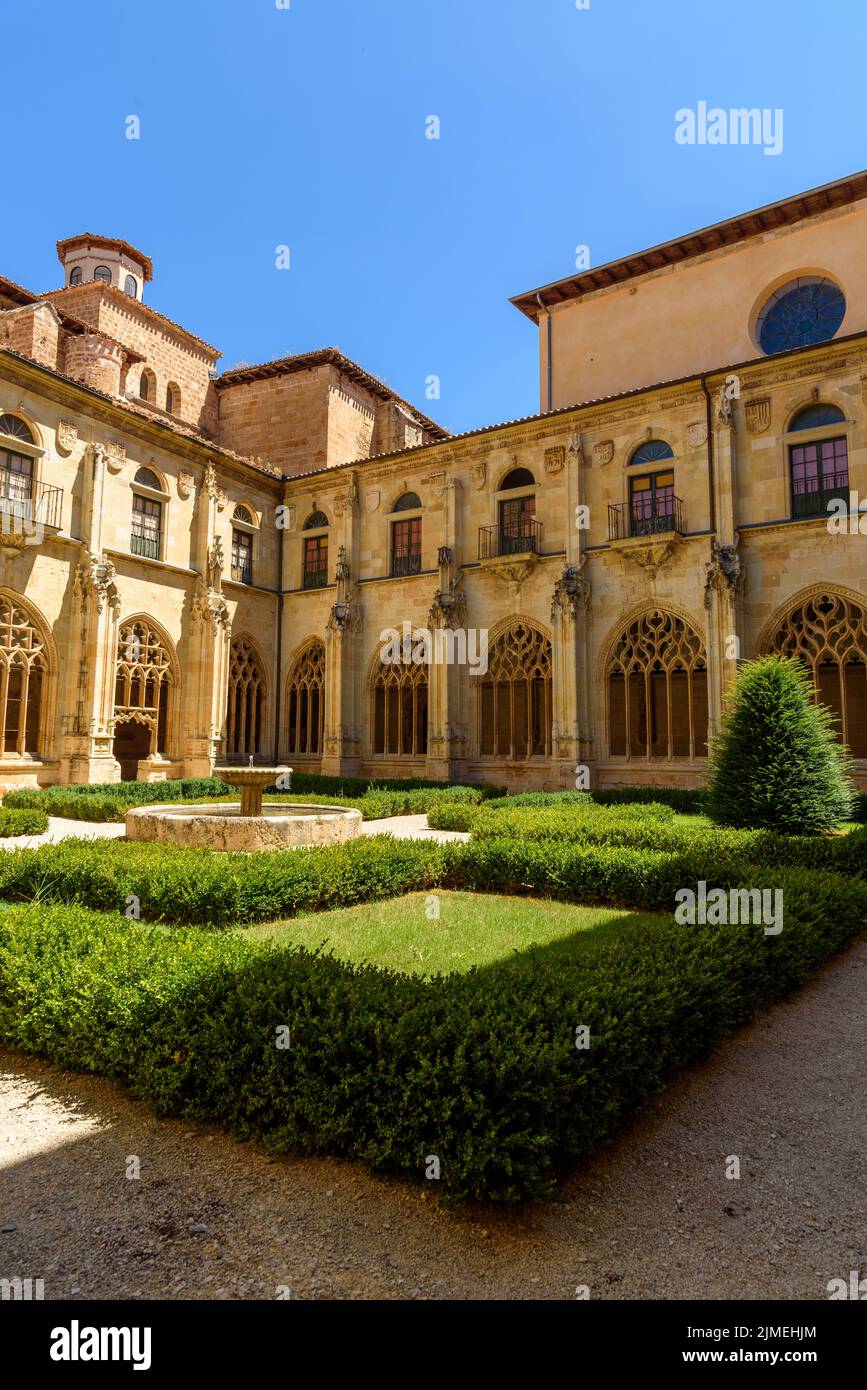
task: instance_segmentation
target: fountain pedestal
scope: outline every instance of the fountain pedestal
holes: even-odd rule
[[[359,835],[362,823],[361,813],[353,808],[280,803],[263,806],[263,791],[292,770],[286,767],[256,768],[215,768],[215,776],[228,786],[241,788],[241,803],[187,806],[162,803],[140,806],[129,811],[125,819],[127,839],[240,852],[294,848],[339,843]]]

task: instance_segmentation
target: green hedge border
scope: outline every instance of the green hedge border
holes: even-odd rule
[[[867,914],[867,885],[826,874],[785,870],[766,877],[714,874],[713,886],[783,888],[786,904],[786,929],[772,938],[755,927],[679,927],[671,919],[572,962],[548,959],[543,948],[490,967],[428,981],[228,935],[135,928],[118,916],[42,904],[0,912],[0,1037],[4,1044],[118,1079],[165,1114],[221,1123],[239,1137],[262,1137],[274,1149],[339,1155],[422,1180],[431,1154],[440,1159],[441,1179],[433,1188],[446,1198],[511,1201],[551,1196],[557,1170],[598,1148],[675,1070],[707,1053],[717,1041],[801,984],[824,959],[857,935]],[[590,1028],[590,1049],[575,1049],[577,1026]],[[290,1047],[277,1048],[278,1030],[288,1026]]]

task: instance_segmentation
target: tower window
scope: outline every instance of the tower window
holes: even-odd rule
[[[137,286],[135,278],[131,275],[127,274],[125,278],[124,285],[125,293],[134,298],[137,298]]]
[[[111,270],[106,266],[100,265],[95,268],[93,278],[96,280],[110,284],[112,280]]]
[[[71,271],[69,277],[69,286],[73,287],[81,284],[83,276],[81,266],[75,266]]]

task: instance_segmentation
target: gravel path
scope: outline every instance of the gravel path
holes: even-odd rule
[[[214,1128],[159,1120],[102,1079],[60,1072],[41,1062],[7,1054],[0,1058],[0,1277],[44,1278],[46,1298],[273,1299],[282,1285],[298,1298],[571,1299],[586,1284],[592,1298],[824,1299],[828,1280],[867,1266],[867,1141],[867,944],[862,942],[826,966],[815,983],[722,1045],[710,1061],[690,1069],[608,1150],[566,1178],[561,1201],[519,1211],[439,1208],[429,1189],[370,1178],[355,1165],[326,1159],[271,1159],[254,1144],[238,1145]],[[732,1182],[723,1176],[726,1156],[740,1155],[742,1177]],[[140,1180],[125,1177],[130,1154],[142,1160]]]

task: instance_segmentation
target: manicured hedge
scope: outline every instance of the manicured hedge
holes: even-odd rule
[[[386,898],[426,888],[438,880],[442,872],[441,847],[431,842],[400,841],[379,836],[361,838],[341,846],[235,855],[135,842],[67,840],[32,850],[10,850],[0,856],[0,897],[20,900],[75,901],[92,908],[138,912],[143,920],[191,923],[218,928]]]
[[[121,822],[130,808],[138,805],[239,799],[240,795],[216,779],[199,778],[152,783],[130,782],[97,786],[79,786],[8,792],[3,803],[5,807],[37,809],[48,815],[92,822]],[[377,819],[406,814],[424,814],[429,808],[445,802],[480,803],[486,795],[482,787],[454,786],[437,783],[418,788],[411,785],[358,783],[364,793],[356,796],[342,795],[333,789],[338,779],[301,778],[293,775],[291,791],[283,793],[271,792],[269,798],[301,803],[336,804],[360,808],[365,819]],[[303,786],[310,781],[328,782],[332,789],[325,793]]]
[[[0,806],[0,837],[7,837],[42,834],[48,830],[49,826],[48,818],[44,811],[38,810],[8,810]]]
[[[523,841],[554,841],[665,852],[737,858],[746,863],[787,865],[808,868],[829,868],[862,876],[867,875],[867,828],[836,836],[787,836],[768,831],[694,827],[667,820],[625,816],[626,807],[611,812],[583,807],[475,812],[471,827],[474,840],[512,838]]]
[[[781,836],[743,845],[701,842],[678,852],[568,841],[499,838],[441,845],[431,841],[401,841],[377,835],[341,846],[232,856],[208,851],[139,843],[67,841],[34,849],[10,850],[0,856],[0,896],[18,901],[76,901],[93,908],[124,911],[132,904],[143,920],[195,924],[216,928],[273,919],[442,887],[511,894],[530,894],[584,903],[607,903],[645,909],[671,909],[678,888],[712,880],[718,872],[750,874],[753,858],[773,866],[776,855],[790,864],[798,856]],[[863,834],[839,839],[840,850],[833,866],[856,877],[863,876]],[[831,841],[809,840],[817,850]]]
[[[678,1068],[704,1055],[717,1041],[802,983],[822,960],[860,932],[867,910],[867,885],[832,875],[786,871],[746,882],[749,887],[783,888],[786,906],[785,930],[767,937],[760,927],[683,927],[668,919],[571,961],[537,950],[492,967],[430,980],[346,964],[332,957],[195,931],[159,932],[76,907],[33,906],[0,913],[0,1039],[4,1044],[115,1078],[166,1113],[194,1121],[219,1121],[239,1137],[263,1137],[274,1150],[334,1154],[422,1180],[431,1155],[439,1158],[441,1178],[430,1186],[446,1198],[512,1200],[549,1197],[557,1170],[598,1148]],[[589,1028],[589,1049],[574,1046],[577,1026]],[[741,887],[738,877],[714,876],[715,886]],[[288,1027],[288,1048],[276,1047],[279,1029]],[[313,855],[285,857],[310,864]]]
[[[497,827],[502,824],[502,834],[512,834],[508,817],[515,810],[523,812],[526,825],[535,825],[537,813],[548,811],[553,824],[558,813],[568,825],[601,821],[606,824],[647,822],[654,824],[673,823],[676,813],[671,807],[658,803],[617,804],[611,807],[595,805],[586,793],[526,793],[510,797],[493,799],[476,806],[461,805],[457,807],[447,802],[435,803],[428,811],[429,828],[468,831],[484,823],[490,835],[499,833]]]

